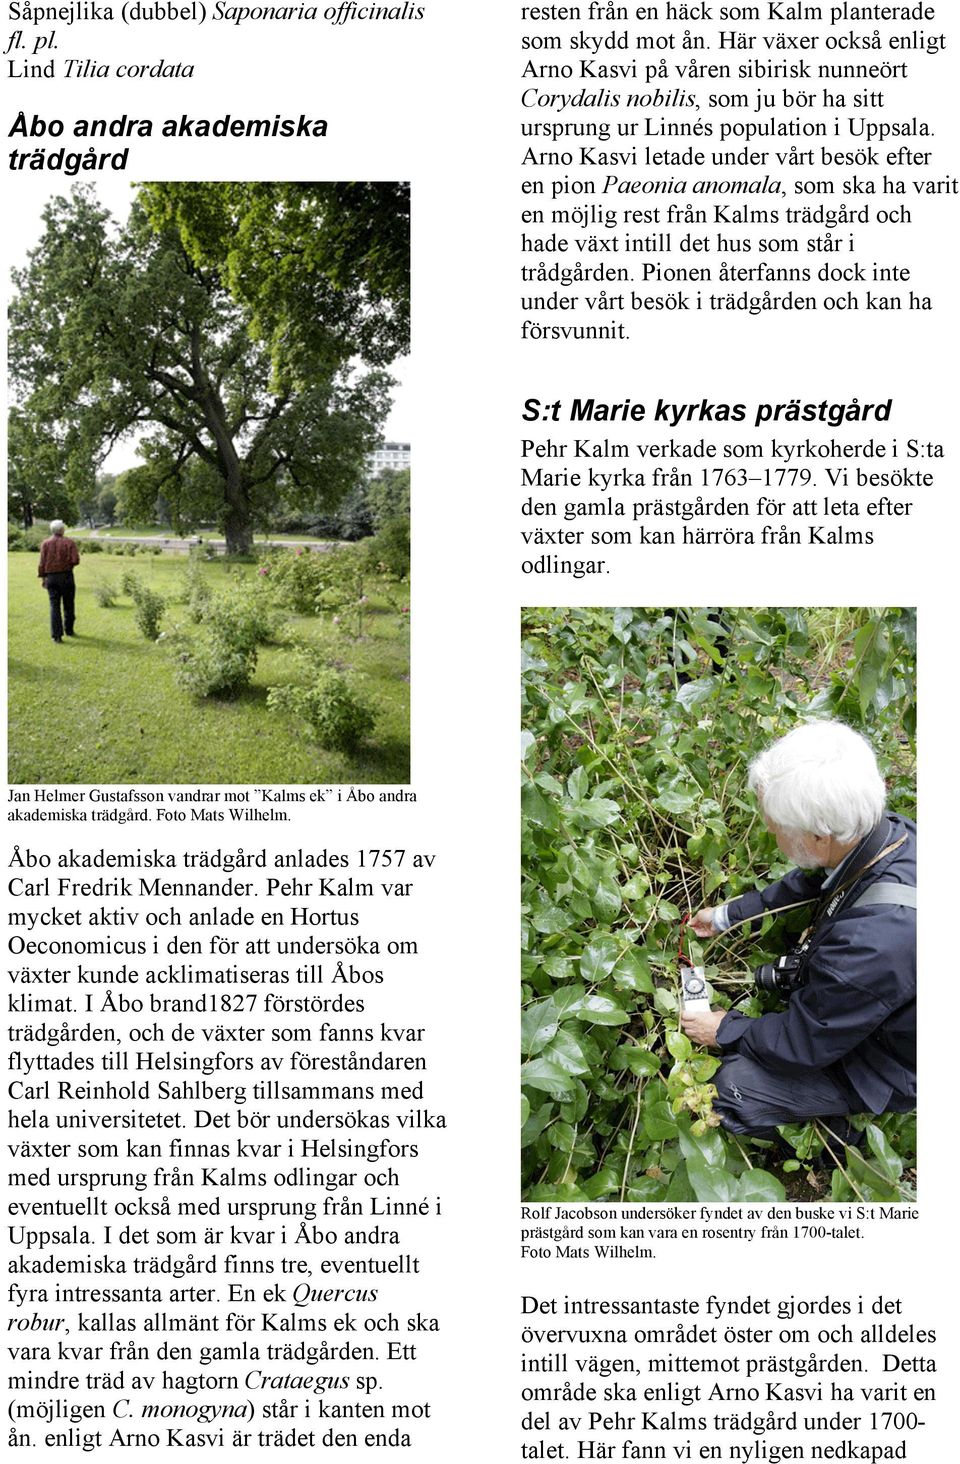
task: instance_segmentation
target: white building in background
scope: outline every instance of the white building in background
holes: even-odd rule
[[[374,478],[385,469],[402,470],[410,467],[411,459],[411,448],[409,443],[385,441],[367,458],[369,477]]]

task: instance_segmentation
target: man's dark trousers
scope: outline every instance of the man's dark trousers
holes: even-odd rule
[[[75,611],[75,582],[72,570],[45,575],[44,584],[49,596],[50,606],[50,623],[51,635],[54,641],[60,641],[64,634],[72,635],[74,631]]]
[[[714,1105],[726,1128],[734,1133],[767,1137],[777,1125],[802,1122],[815,1118],[825,1119],[827,1128],[845,1138],[847,1114],[862,1111],[864,1105],[841,1078],[828,1071],[812,1071],[801,1074],[778,1073],[762,1066],[748,1055],[732,1054],[723,1061],[714,1079],[718,1092]]]

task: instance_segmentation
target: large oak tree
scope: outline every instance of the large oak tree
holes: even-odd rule
[[[371,240],[378,206],[392,269],[404,258],[405,218],[399,223],[395,185],[361,185],[353,199],[327,190],[346,185],[147,185],[118,231],[88,189],[51,201],[45,212],[45,233],[24,269],[15,273],[10,336],[11,372],[19,394],[18,408],[32,428],[20,441],[51,441],[74,472],[102,460],[117,440],[138,429],[143,463],[124,479],[127,509],[149,514],[161,494],[177,520],[214,517],[233,552],[249,549],[255,525],[266,523],[277,504],[334,507],[358,480],[387,408],[390,382],[381,369],[406,347],[405,272],[398,267],[387,281],[356,241]],[[17,471],[28,478],[31,464],[23,462]]]

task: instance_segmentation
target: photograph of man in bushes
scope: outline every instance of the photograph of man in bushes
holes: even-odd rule
[[[713,936],[769,913],[806,903],[812,906],[810,922],[798,947],[779,963],[761,970],[760,984],[785,996],[786,1009],[751,1018],[735,1010],[684,1014],[681,1025],[691,1040],[720,1049],[723,1061],[714,1079],[719,1094],[714,1105],[725,1126],[735,1133],[767,1136],[776,1125],[821,1117],[838,1139],[852,1141],[846,1114],[912,1110],[916,1099],[916,831],[911,820],[884,812],[885,790],[873,750],[863,738],[843,724],[827,721],[804,724],[777,741],[751,763],[748,780],[765,821],[783,854],[798,866],[778,882],[690,916],[691,929],[700,937]]]

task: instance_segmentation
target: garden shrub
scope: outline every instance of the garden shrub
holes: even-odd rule
[[[268,691],[267,705],[272,710],[288,716],[306,727],[312,737],[323,747],[342,752],[353,752],[376,724],[376,713],[370,705],[353,691],[347,678],[332,667],[319,667],[309,662],[310,678],[306,684],[273,687]]]
[[[247,686],[256,668],[257,650],[233,643],[206,627],[198,634],[191,637],[179,637],[174,641],[175,681],[180,688],[196,698],[215,697],[226,697],[237,694]]]
[[[124,569],[120,574],[118,582],[121,593],[135,599],[141,582],[136,572],[132,569]]]
[[[103,583],[99,583],[93,586],[93,593],[96,604],[102,608],[113,608],[116,602],[114,588],[111,586]]]
[[[82,555],[99,554],[104,552],[104,547],[101,541],[93,538],[87,538],[82,545]]]
[[[164,597],[135,579],[131,592],[134,602],[136,624],[143,635],[150,640],[157,640],[160,633],[160,624],[166,603]]]
[[[8,527],[8,549],[15,551],[24,551],[33,552],[38,551],[44,539],[49,536],[49,527],[33,524],[28,528],[23,528],[11,523]]]
[[[331,557],[329,553],[318,553],[301,547],[296,549],[274,551],[263,559],[259,568],[259,577],[268,583],[272,594],[277,603],[297,614],[308,615],[316,612],[316,603],[326,584],[326,561]]]
[[[197,624],[202,622],[213,597],[213,593],[203,569],[199,556],[191,549],[185,571],[183,598],[187,605],[190,618]]]
[[[818,1122],[783,1127],[783,1139],[796,1156],[781,1165],[753,1140],[738,1140],[720,1127],[712,1108],[717,1057],[692,1045],[678,1024],[678,948],[682,915],[776,879],[788,869],[745,787],[747,764],[753,755],[803,719],[837,717],[866,732],[877,752],[892,809],[912,816],[915,806],[915,620],[905,610],[847,610],[829,630],[813,610],[660,610],[618,608],[524,611],[522,774],[522,993],[521,1142],[524,1197],[534,1201],[775,1201],[791,1193],[811,1200],[827,1182],[810,1169],[825,1140]],[[800,909],[750,934],[740,931],[706,947],[688,936],[687,954],[705,968],[715,1007],[734,1003],[752,1016],[777,1007],[779,998],[756,995],[752,969],[782,952],[810,914]],[[859,1119],[866,1136],[862,1156],[849,1149],[829,1182],[832,1199],[892,1200],[912,1197],[915,1130],[912,1114]]]
[[[251,649],[275,640],[284,621],[283,612],[273,603],[265,591],[240,581],[208,601],[204,614],[204,622],[227,643],[241,649]]]

